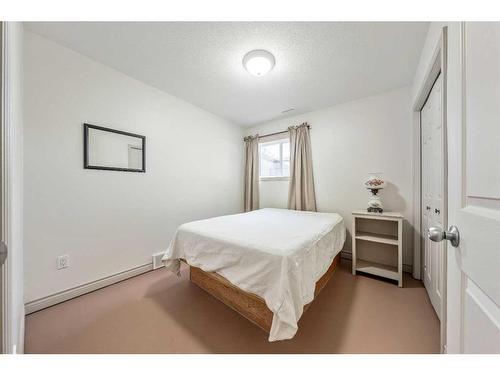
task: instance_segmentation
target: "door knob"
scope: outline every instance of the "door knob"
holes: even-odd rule
[[[449,229],[449,231],[444,231],[440,228],[436,227],[430,227],[428,230],[428,238],[432,241],[439,242],[445,239],[450,241],[451,245],[457,248],[460,242],[460,238],[459,231],[457,227],[452,225]]]

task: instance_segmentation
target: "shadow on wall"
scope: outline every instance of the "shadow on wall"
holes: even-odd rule
[[[397,211],[402,212],[406,210],[406,204],[405,200],[399,193],[399,188],[391,182],[386,182],[386,187],[382,191],[381,197],[386,211]]]
[[[344,243],[344,245],[341,251],[348,254],[349,260],[352,253],[352,231],[346,224],[346,239]]]
[[[385,210],[388,211],[392,211],[405,212],[407,208],[406,200],[399,194],[399,188],[391,182],[386,182],[386,186],[382,192],[382,198]],[[413,248],[414,228],[406,217],[403,221],[403,249],[412,249],[411,254],[413,258]],[[412,258],[411,264],[413,264],[413,260]]]

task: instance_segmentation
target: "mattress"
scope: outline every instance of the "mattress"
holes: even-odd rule
[[[314,299],[315,284],[328,269],[336,255],[340,252],[345,241],[346,231],[342,217],[335,213],[322,213],[266,208],[246,213],[216,217],[184,224],[179,227],[163,258],[166,267],[176,273],[180,272],[180,259],[185,259],[188,264],[202,269],[207,272],[216,272],[244,291],[256,294],[262,298],[273,313],[273,320],[268,341],[291,339],[298,329],[297,323],[303,312],[303,307]]]

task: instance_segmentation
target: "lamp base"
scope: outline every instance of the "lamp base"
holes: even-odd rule
[[[383,209],[380,207],[370,207],[366,210],[369,212],[383,213]]]

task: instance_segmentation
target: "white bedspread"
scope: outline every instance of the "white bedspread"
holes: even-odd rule
[[[333,260],[343,247],[346,234],[344,222],[340,215],[333,213],[319,213],[267,208],[246,213],[219,217],[187,223],[179,227],[163,259],[167,268],[178,273],[180,269],[179,258],[185,259],[189,265],[196,266],[207,272],[216,272],[243,290],[256,294],[265,300],[268,307],[274,314],[269,341],[288,339],[293,337],[297,330],[297,323],[302,314],[304,306],[313,300],[316,281],[327,271]]]

